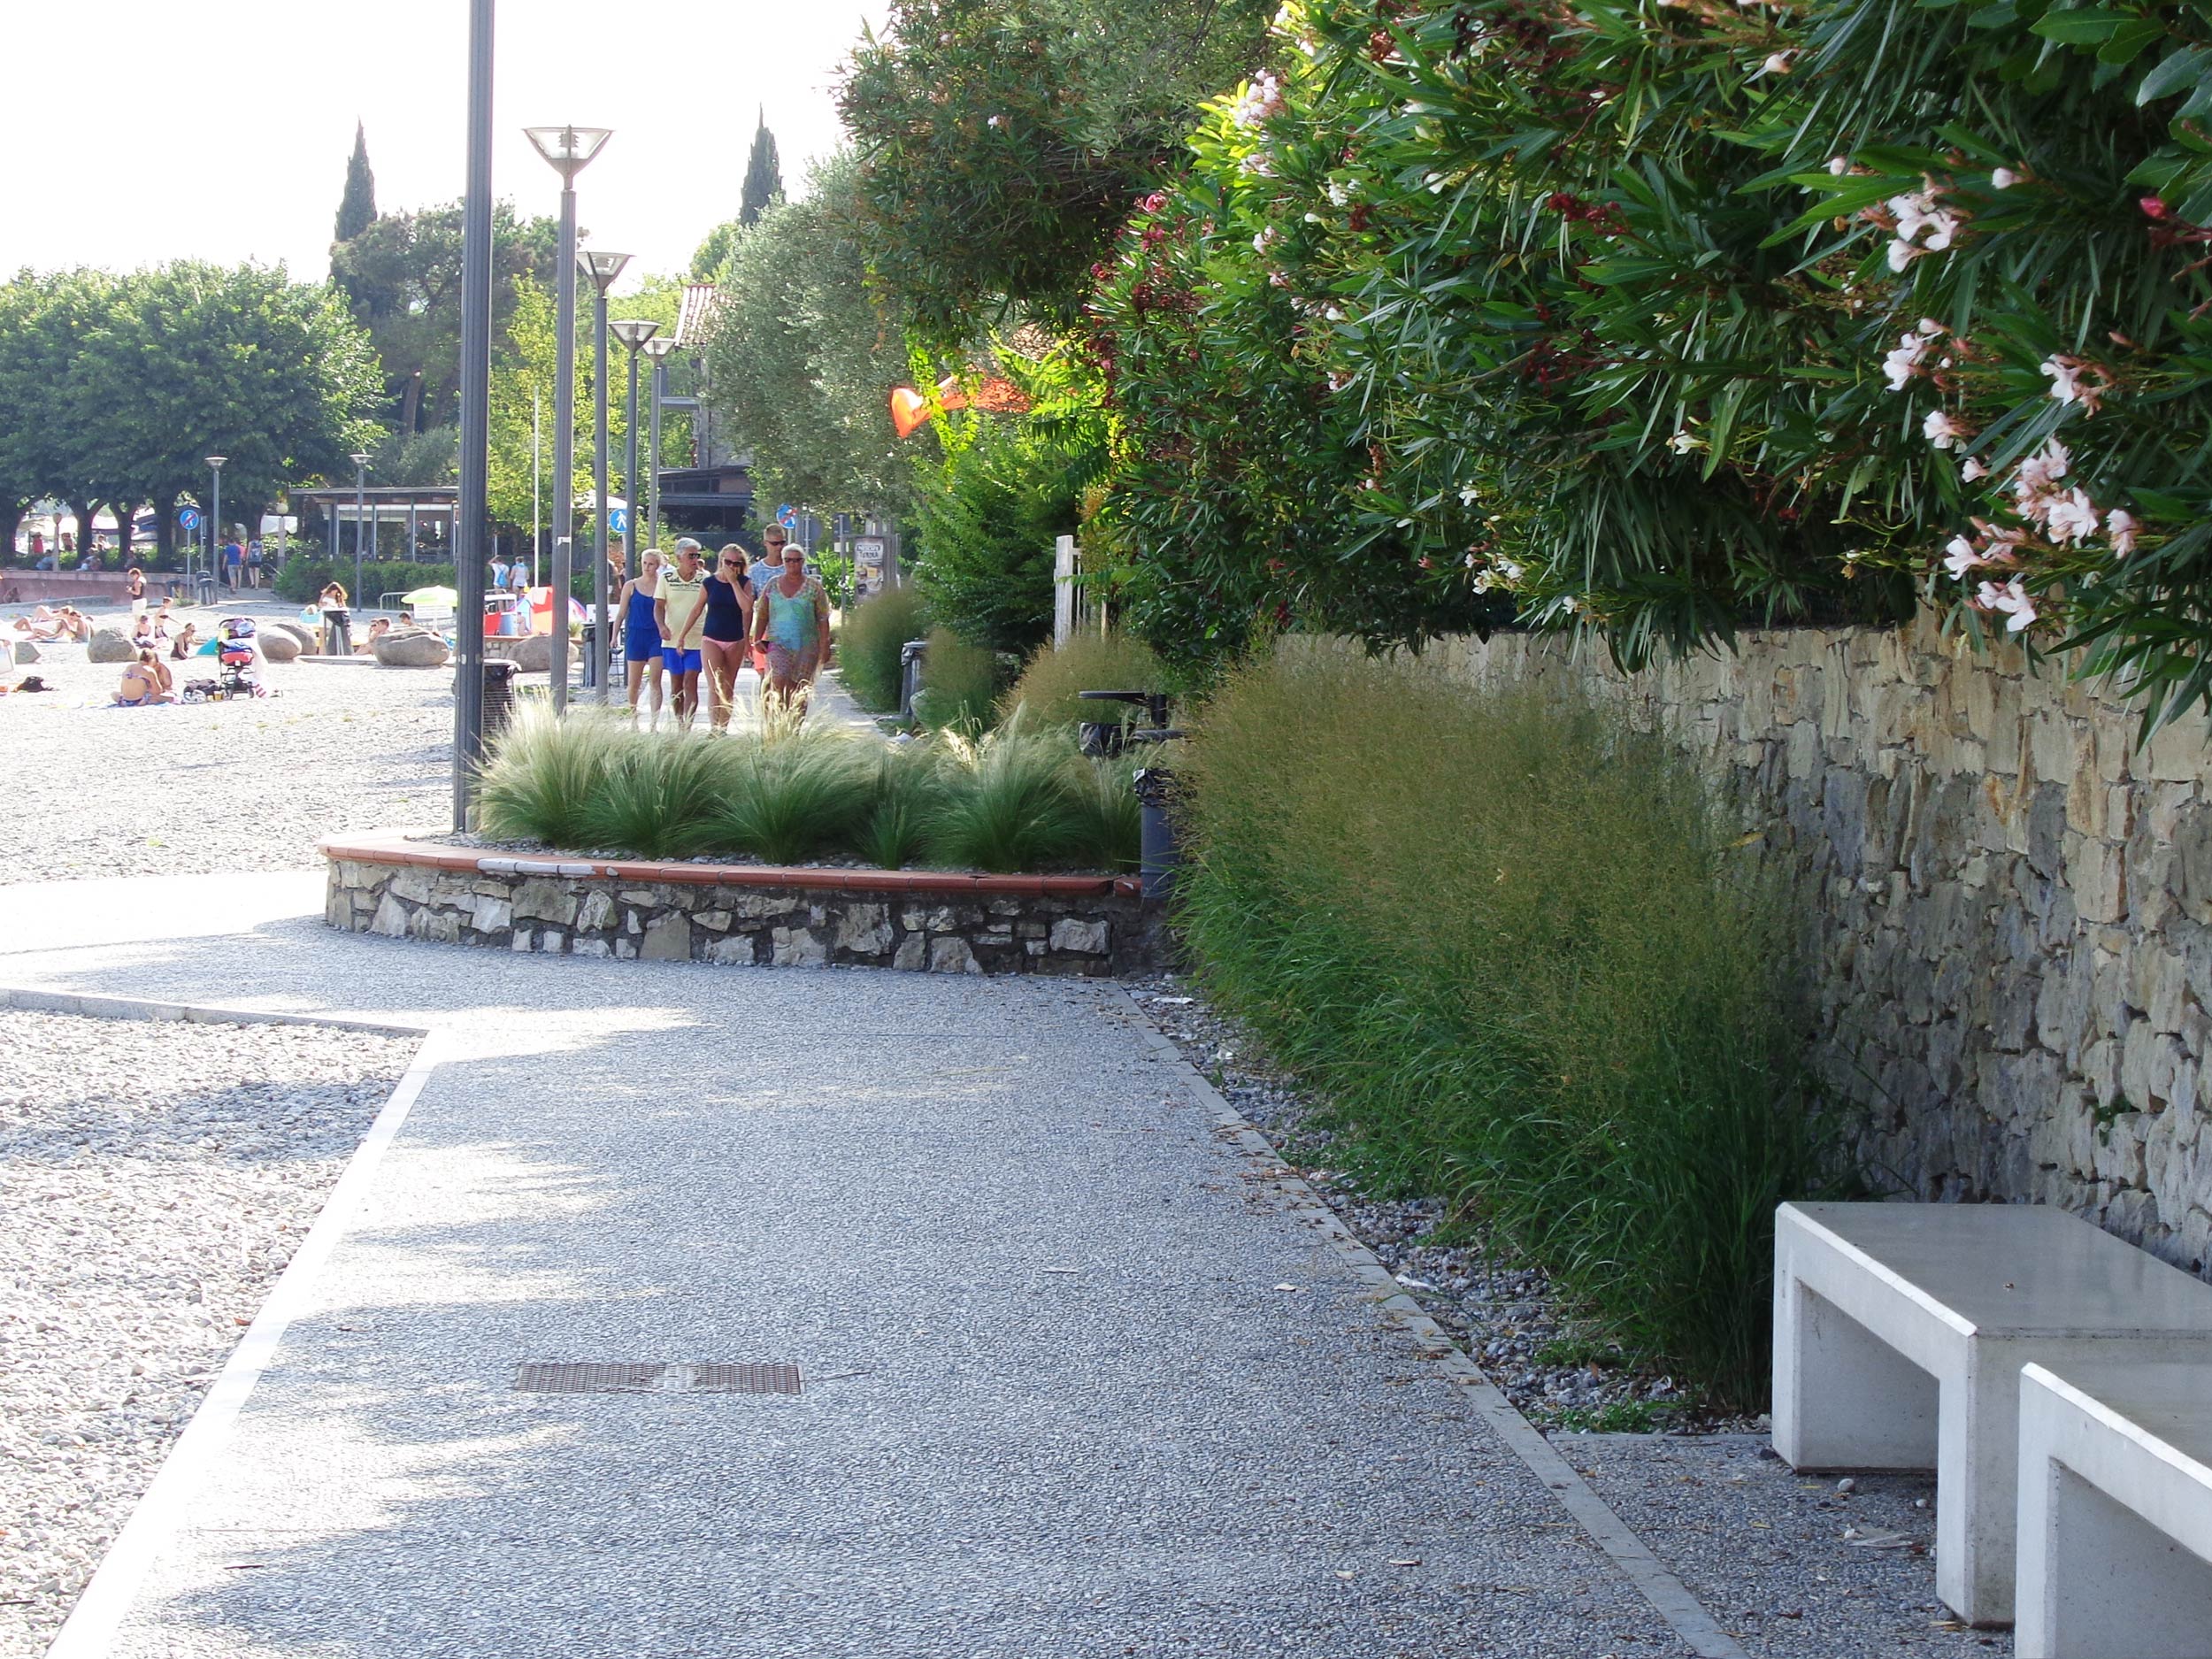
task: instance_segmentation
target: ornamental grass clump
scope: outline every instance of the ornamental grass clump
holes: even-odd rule
[[[802,727],[779,733],[772,725],[766,735],[741,735],[702,746],[727,749],[728,793],[715,809],[716,849],[748,853],[773,864],[795,864],[844,843],[867,821],[873,803],[876,777],[869,744],[839,731]]]
[[[852,842],[854,852],[883,869],[897,869],[919,861],[927,850],[933,821],[948,794],[936,746],[920,741],[884,746],[877,757],[873,805]]]
[[[720,808],[741,783],[729,745],[692,742],[679,733],[657,734],[622,731],[610,746],[597,785],[575,808],[583,847],[619,850],[653,859],[684,859],[719,849],[724,838],[719,821]]]
[[[924,600],[918,589],[910,584],[890,587],[856,605],[844,617],[837,641],[839,672],[845,688],[865,708],[879,711],[896,709],[901,702],[901,650],[907,642],[924,637],[928,625]]]
[[[1778,1200],[1831,1189],[1835,1141],[1808,1083],[1789,909],[1755,850],[1717,810],[1698,774],[1661,741],[1628,731],[1614,713],[1555,695],[1455,688],[1354,658],[1317,655],[1263,662],[1235,672],[1207,708],[1182,770],[1194,787],[1181,906],[1188,942],[1213,988],[1325,1097],[1358,1164],[1384,1186],[1442,1194],[1461,1214],[1483,1217],[1546,1268],[1624,1344],[1667,1360],[1719,1403],[1755,1408],[1764,1396],[1772,1210]]]
[[[995,717],[997,664],[995,653],[941,627],[927,634],[928,652],[924,666],[924,690],[916,696],[917,718],[931,731],[975,733],[989,727]]]
[[[1167,671],[1155,652],[1141,641],[1118,632],[1078,634],[1063,644],[1041,648],[1028,662],[1012,688],[1001,702],[1004,712],[1023,708],[1034,726],[1074,726],[1083,722],[1135,718],[1140,712],[1133,706],[1081,700],[1078,694],[1087,690],[1164,691],[1171,688]]]
[[[632,736],[613,721],[590,717],[558,718],[542,706],[517,709],[504,733],[495,741],[480,775],[476,795],[480,826],[485,833],[497,839],[526,839],[565,849],[590,846],[588,818],[612,758]]]
[[[1071,863],[1093,849],[1094,820],[1074,780],[1071,747],[1064,736],[1035,733],[1018,718],[992,733],[971,739],[953,733],[943,737],[945,796],[931,825],[930,850],[935,862],[1000,872],[1040,871]]]

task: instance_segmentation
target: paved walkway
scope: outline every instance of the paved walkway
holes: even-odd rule
[[[333,1010],[435,1025],[443,1054],[215,1461],[134,1595],[110,1652],[136,1659],[609,1655],[730,1659],[1046,1659],[1049,1656],[1682,1655],[1691,1651],[1455,1386],[1378,1312],[1376,1294],[1212,1113],[1118,989],[1057,981],[583,963],[337,934],[319,925],[319,875],[12,887],[0,983],[298,1011]],[[789,1362],[804,1375],[803,1395],[518,1393],[518,1367],[541,1361]]]

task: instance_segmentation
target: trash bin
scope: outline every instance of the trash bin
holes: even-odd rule
[[[600,671],[595,622],[588,620],[581,626],[580,647],[582,657],[582,685],[586,689],[598,687]]]
[[[908,641],[902,646],[901,656],[902,681],[901,686],[900,718],[903,722],[914,719],[914,702],[916,695],[923,688],[925,663],[927,649],[927,640]]]
[[[503,733],[511,718],[515,700],[513,680],[518,666],[512,659],[488,658],[483,662],[482,735],[487,741]]]
[[[202,606],[211,606],[215,603],[216,582],[211,575],[202,574],[196,577],[196,603]]]
[[[350,656],[353,652],[353,644],[350,636],[350,612],[347,609],[329,608],[323,611],[326,637],[324,641],[326,654],[333,656]]]

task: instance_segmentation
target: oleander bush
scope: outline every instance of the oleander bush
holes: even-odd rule
[[[1325,1098],[1357,1163],[1383,1187],[1444,1195],[1457,1212],[1486,1220],[1545,1267],[1626,1347],[1663,1357],[1718,1402],[1757,1409],[1766,1376],[1772,1211],[1777,1201],[1832,1188],[1836,1139],[1810,1092],[1788,905],[1693,770],[1670,749],[1593,706],[1527,692],[1475,693],[1356,658],[1315,656],[1261,661],[1233,672],[1202,712],[1182,765],[1192,784],[1180,918],[1205,981]]]
[[[901,697],[901,649],[907,642],[925,637],[928,626],[926,601],[919,589],[910,583],[886,588],[845,613],[836,642],[837,660],[842,685],[864,708],[881,711],[897,709]]]
[[[1128,765],[1085,758],[1064,729],[1029,730],[1018,718],[997,732],[888,741],[867,734],[778,718],[726,735],[641,732],[622,717],[579,710],[558,720],[541,707],[523,708],[494,744],[477,783],[478,822],[487,835],[592,854],[662,858],[723,856],[780,864],[861,859],[891,869],[914,864],[1006,872],[1134,869],[1140,831]]]

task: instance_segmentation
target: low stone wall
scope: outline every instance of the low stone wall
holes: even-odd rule
[[[1863,1164],[1893,1189],[1928,1198],[2029,1201],[2062,1205],[2193,1271],[2212,1274],[2212,748],[2204,715],[2194,710],[2139,745],[2138,707],[2007,647],[1979,656],[1923,620],[1911,628],[1748,633],[1735,650],[1623,674],[1597,649],[1577,655],[1555,637],[1510,634],[1440,643],[1423,655],[1427,672],[1474,683],[1571,685],[1622,705],[1637,724],[1667,732],[1724,784],[1801,879],[1822,1065],[1832,1097],[1855,1110]]]
[[[334,928],[420,940],[603,958],[794,966],[856,965],[942,972],[1102,976],[1145,972],[1164,964],[1166,936],[1156,910],[1142,903],[1134,878],[964,876],[941,873],[500,856],[394,835],[327,841],[320,849],[329,864],[326,919]]]

